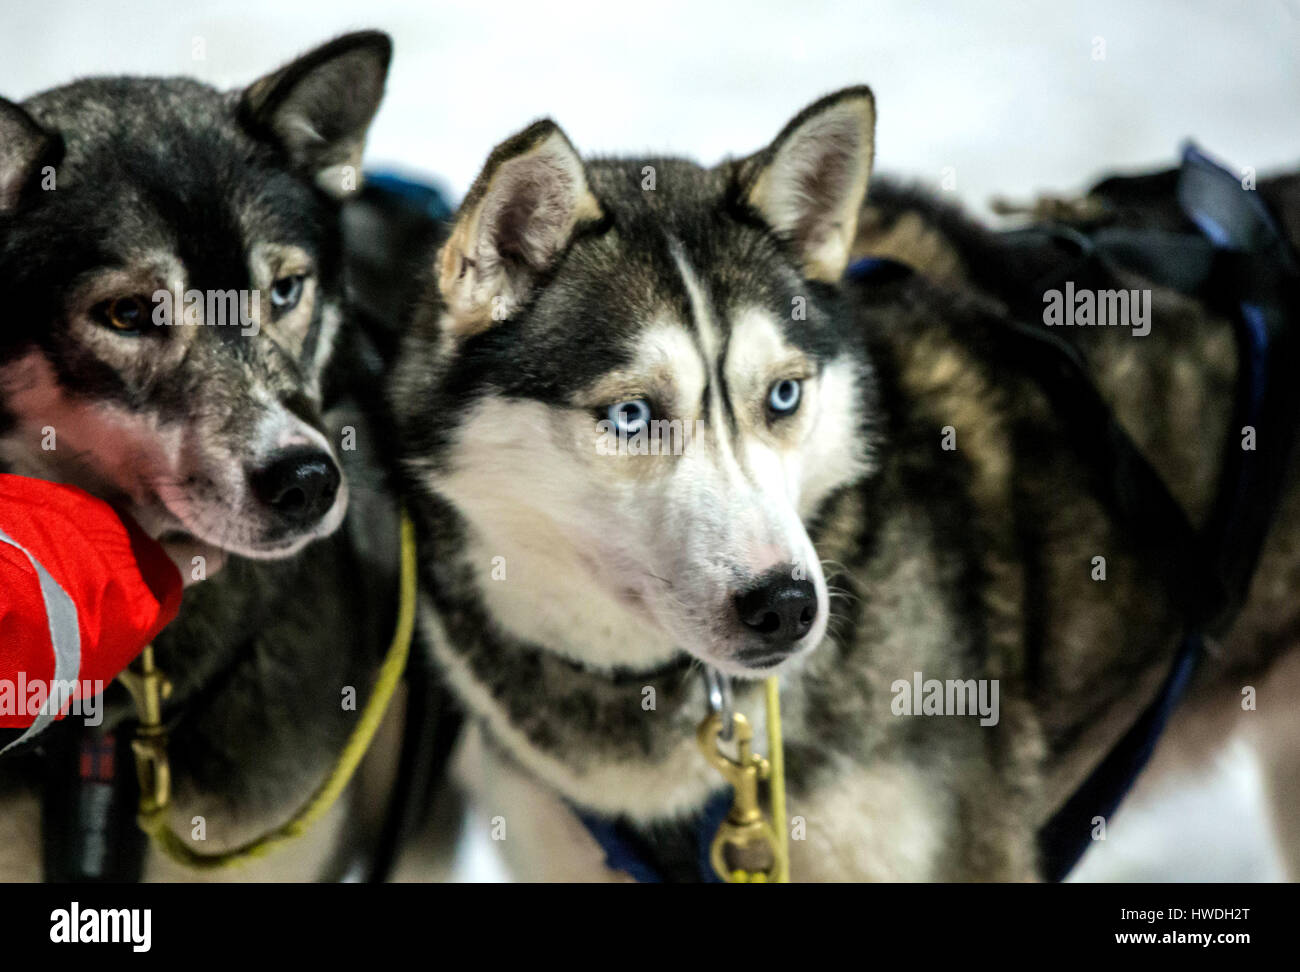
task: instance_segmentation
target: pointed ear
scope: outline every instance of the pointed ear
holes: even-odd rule
[[[436,269],[439,287],[457,337],[487,329],[493,322],[506,319],[526,300],[538,277],[552,266],[564,250],[580,223],[600,219],[603,211],[588,186],[583,162],[561,129],[548,119],[536,123],[495,148],[460,208],[451,235],[438,254]]]
[[[293,164],[332,197],[342,198],[360,188],[360,168],[366,133],[382,99],[392,50],[391,39],[383,32],[367,31],[345,35],[305,55],[248,87],[241,96],[240,118],[255,136],[279,145]]]
[[[873,95],[866,86],[844,89],[817,101],[794,118],[768,148],[740,164],[742,195],[770,226],[792,243],[808,278],[837,283],[847,263],[873,162],[875,112]]]
[[[49,156],[58,139],[43,129],[27,111],[6,99],[0,98],[0,216],[16,210],[24,191],[32,182],[40,166]]]

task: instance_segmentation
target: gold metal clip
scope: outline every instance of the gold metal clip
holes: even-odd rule
[[[714,713],[703,721],[697,731],[697,740],[704,755],[734,788],[733,805],[711,844],[710,861],[715,871],[724,881],[762,883],[780,881],[785,867],[776,833],[763,814],[759,799],[759,782],[767,779],[771,770],[768,760],[752,752],[753,727],[741,713],[733,713],[733,736],[737,749],[737,759],[733,759],[720,750],[718,743],[723,726],[723,714]]]
[[[138,725],[132,742],[141,794],[140,811],[142,815],[156,814],[166,809],[170,802],[170,768],[167,752],[167,734],[162,722],[162,702],[171,695],[172,685],[155,663],[153,645],[147,645],[141,653],[138,664],[119,674],[118,678],[131,694],[137,711]]]

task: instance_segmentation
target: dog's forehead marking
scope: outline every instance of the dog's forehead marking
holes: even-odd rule
[[[805,358],[786,338],[775,316],[767,310],[756,305],[742,308],[734,315],[725,367],[728,380],[735,389],[748,391],[756,382],[763,383],[770,378],[775,378],[774,369],[795,366],[803,362]]]
[[[670,238],[670,250],[686,291],[702,354],[707,363],[716,362],[721,351],[722,339],[719,328],[697,274],[688,259],[680,242]]]
[[[726,337],[723,333],[695,269],[690,263],[680,242],[670,237],[669,247],[685,288],[699,351],[703,360],[710,393],[702,408],[715,433],[714,438],[720,448],[728,448],[728,425],[732,416],[727,397],[726,380],[721,368],[720,358],[725,352]]]
[[[689,333],[675,322],[659,320],[644,332],[637,355],[638,366],[650,375],[663,374],[665,380],[674,384],[680,401],[693,405],[698,402],[708,381],[706,367]]]
[[[255,279],[260,285],[265,286],[278,277],[311,273],[314,268],[314,262],[311,255],[302,247],[292,244],[260,240],[249,247],[249,262]]]
[[[725,318],[718,313],[680,243],[670,238],[670,250],[685,288],[699,352],[703,359],[707,373],[713,377],[710,409],[710,419],[721,419],[721,412],[733,417],[747,410],[731,399],[733,395],[748,396],[755,394],[756,387],[765,383],[779,366],[796,367],[806,359],[786,338],[777,318],[769,311],[756,304],[744,305],[730,312]]]
[[[605,404],[641,396],[668,397],[658,403],[684,412],[692,412],[699,402],[707,380],[705,367],[694,340],[681,321],[667,313],[654,318],[636,337],[631,357],[626,366],[608,372],[584,391],[584,397],[595,403]]]

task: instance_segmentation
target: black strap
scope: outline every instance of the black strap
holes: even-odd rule
[[[1130,729],[1038,834],[1044,877],[1063,880],[1091,845],[1095,820],[1111,817],[1148,761],[1166,723],[1185,694],[1204,655],[1203,633],[1227,631],[1243,604],[1283,488],[1300,407],[1295,376],[1300,290],[1293,252],[1260,199],[1192,145],[1187,146],[1177,190],[1178,203],[1211,247],[1212,259],[1199,265],[1203,280],[1188,275],[1193,263],[1173,265],[1201,247],[1187,242],[1146,250],[1142,263],[1149,278],[1166,283],[1183,274],[1182,290],[1201,293],[1212,306],[1236,310],[1239,373],[1233,423],[1226,441],[1218,491],[1210,516],[1194,541],[1208,578],[1199,589],[1208,600],[1187,612],[1188,631],[1161,688]],[[1255,430],[1255,450],[1242,448],[1242,429],[1248,426]],[[1121,251],[1111,247],[1110,259],[1119,259]]]
[[[1111,225],[1086,234],[1066,225],[1039,226],[1000,234],[993,252],[976,254],[977,282],[1010,308],[1004,327],[991,330],[999,356],[1035,379],[1070,432],[1071,444],[1091,472],[1093,489],[1140,548],[1153,554],[1187,626],[1169,672],[1156,695],[1125,734],[1039,832],[1040,860],[1044,876],[1056,881],[1065,878],[1091,844],[1095,819],[1111,817],[1151,756],[1163,728],[1190,685],[1204,654],[1204,635],[1226,632],[1239,612],[1279,501],[1300,415],[1298,336],[1300,325],[1300,276],[1293,251],[1260,197],[1190,144],[1180,170],[1156,177],[1110,180],[1097,188],[1137,225]],[[1116,268],[1140,274],[1153,283],[1193,296],[1236,322],[1239,374],[1233,421],[1225,443],[1218,492],[1204,527],[1196,531],[1163,481],[1102,399],[1075,347],[1039,323],[1044,293],[1072,281],[1077,288],[1114,289]],[[865,260],[850,267],[850,278],[876,280],[885,261]],[[1256,450],[1242,449],[1242,427],[1255,429]]]
[[[1226,601],[1226,594],[1219,576],[1205,569],[1204,543],[1163,480],[1119,422],[1094,384],[1076,348],[1040,324],[1032,325],[1010,320],[993,332],[1001,357],[1035,378],[1070,435],[1071,445],[1091,474],[1093,492],[1104,502],[1139,548],[1152,552],[1152,569],[1163,573],[1166,587],[1173,592],[1180,610],[1188,616],[1200,616]]]

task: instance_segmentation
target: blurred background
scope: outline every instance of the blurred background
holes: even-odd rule
[[[492,146],[539,115],[553,116],[583,153],[682,154],[707,162],[760,148],[804,105],[836,87],[867,82],[878,103],[877,167],[954,194],[977,213],[997,194],[1025,200],[1042,190],[1073,192],[1101,174],[1171,165],[1180,141],[1191,135],[1228,165],[1260,171],[1300,167],[1300,0],[1168,0],[1035,3],[884,0],[848,3],[801,1],[582,3],[315,0],[303,3],[232,0],[181,5],[169,0],[0,0],[0,95],[17,100],[80,76],[121,73],[194,76],[222,87],[242,86],[313,45],[350,28],[381,27],[395,38],[396,52],[387,97],[369,141],[368,164],[432,180],[456,202],[467,189]],[[1245,739],[1234,739],[1206,772],[1169,774],[1140,788],[1075,876],[1083,880],[1277,880],[1283,877],[1266,817],[1257,762]],[[471,813],[455,873],[465,880],[492,880],[501,876],[484,823]]]

